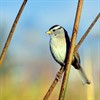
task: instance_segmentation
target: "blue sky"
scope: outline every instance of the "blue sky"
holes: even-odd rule
[[[48,47],[49,36],[44,33],[53,25],[58,24],[64,27],[68,32],[69,36],[71,36],[73,26],[74,22],[75,15],[77,6],[77,0],[35,0],[28,0],[27,4],[25,7],[15,31],[14,35],[11,42],[9,49],[8,48],[9,52],[13,48],[14,53],[18,55],[19,55],[23,52],[25,52],[26,56],[28,56],[30,51],[30,55],[31,55],[34,48],[35,48],[35,55],[36,53],[40,55],[42,52],[39,50],[37,49],[42,48],[44,50],[48,50],[46,51],[48,54],[49,45]],[[1,30],[4,25],[6,28],[5,34],[6,34],[5,40],[3,40],[5,43],[8,34],[12,25],[12,24],[23,1],[24,0],[0,0],[0,22]],[[84,33],[94,19],[100,11],[100,1],[98,0],[84,0],[81,18],[79,29],[79,32],[77,40],[78,41]],[[91,38],[91,36],[95,36],[100,37],[100,28],[99,30],[100,24],[99,26],[100,19],[95,25],[87,38],[84,42],[82,46],[84,49],[84,47],[88,41],[88,45],[92,43]],[[95,38],[93,43],[97,44],[98,40],[97,42]],[[0,33],[0,39],[2,39],[2,33]]]

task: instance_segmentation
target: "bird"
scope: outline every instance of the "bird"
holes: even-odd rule
[[[50,39],[49,44],[51,53],[54,59],[57,63],[61,65],[62,68],[63,66],[65,70],[65,68],[66,60],[68,56],[68,52],[70,47],[71,39],[69,37],[67,32],[64,27],[63,27],[59,25],[54,25],[46,32],[50,37]],[[80,56],[78,52],[79,51],[76,51],[73,56],[72,62],[71,64],[74,68],[78,70],[82,79],[82,83],[85,84],[90,84],[90,82],[85,73],[82,67],[81,66]]]

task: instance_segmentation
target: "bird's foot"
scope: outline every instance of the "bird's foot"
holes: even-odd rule
[[[62,75],[60,71],[56,74],[56,79],[59,80],[62,78]]]

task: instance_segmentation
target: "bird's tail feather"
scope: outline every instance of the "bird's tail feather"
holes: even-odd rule
[[[84,71],[80,65],[80,68],[78,70],[81,77],[81,79],[83,84],[90,84],[91,83],[87,77]]]

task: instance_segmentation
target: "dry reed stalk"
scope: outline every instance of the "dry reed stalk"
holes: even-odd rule
[[[78,43],[75,48],[75,51],[77,51],[80,46],[90,31],[93,27],[94,25],[100,17],[100,12],[96,17],[91,24],[82,37]]]
[[[64,67],[61,67],[58,73],[57,74],[56,78],[55,79],[50,87],[48,91],[44,97],[43,100],[48,100],[49,97],[57,83],[61,77],[64,71]]]
[[[84,0],[78,0],[78,4],[76,14],[74,25],[72,35],[71,42],[68,55],[66,63],[65,70],[63,78],[60,92],[59,96],[59,100],[64,100],[65,96],[66,90],[68,83],[69,76],[71,64],[74,52],[76,42],[76,38],[77,36],[78,30],[80,19],[82,9],[83,1]]]
[[[92,83],[90,83],[92,84],[87,87],[86,88],[86,93],[87,97],[86,100],[95,100],[95,95],[94,88],[94,84],[93,80],[94,82],[93,77],[93,72],[92,65],[93,67],[91,52],[92,54],[91,50],[89,49],[90,52],[87,53],[87,50],[85,50],[85,55],[87,55],[86,58],[85,62],[84,60],[85,69],[87,70],[88,76],[90,79]]]
[[[11,29],[9,35],[7,39],[4,47],[2,52],[0,56],[0,63],[1,65],[6,54],[8,48],[13,35],[17,24],[20,17],[25,6],[27,2],[27,0],[24,0],[20,9],[16,17]]]

